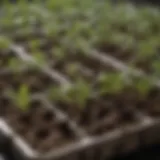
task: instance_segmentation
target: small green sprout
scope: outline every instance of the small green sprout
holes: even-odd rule
[[[76,82],[68,91],[68,95],[71,101],[74,101],[82,110],[86,105],[87,101],[90,97],[92,92],[92,89],[91,84],[90,84],[84,80],[79,78],[79,80],[78,78]]]
[[[65,49],[62,47],[55,47],[52,49],[52,53],[54,57],[58,60],[64,60],[66,56]]]
[[[71,64],[67,64],[66,69],[67,73],[70,75],[76,75],[80,73],[78,73],[79,67],[77,63],[69,63]]]
[[[12,58],[8,61],[8,65],[9,69],[10,69],[14,71],[18,71],[23,65],[23,63],[20,63],[22,62],[18,59],[16,58]]]
[[[76,39],[75,42],[75,46],[76,50],[77,50],[84,54],[84,55],[89,54],[87,53],[91,50],[92,46],[92,45],[91,41],[81,37],[80,37]]]
[[[10,43],[10,40],[5,37],[1,36],[0,37],[0,49],[4,49],[2,50],[7,49],[9,49],[10,45],[11,41]]]
[[[39,64],[41,65],[45,65],[46,64],[46,60],[45,53],[39,51],[35,51],[33,55],[34,60]]]
[[[100,94],[103,94],[101,95],[108,93],[114,94],[115,93],[121,92],[123,90],[124,86],[125,85],[124,80],[121,73],[102,73],[99,78],[99,82],[98,80],[99,86],[99,90]]]
[[[147,96],[150,91],[152,88],[153,87],[150,82],[147,78],[135,78],[133,81],[133,85],[140,94],[142,96]]]
[[[109,42],[112,44],[117,45],[121,45],[125,43],[123,42],[127,41],[125,39],[125,35],[122,33],[118,32],[116,33],[115,33],[110,37]]]
[[[36,49],[40,47],[41,43],[41,40],[37,39],[35,39],[31,41],[30,40],[29,44],[32,49]]]
[[[91,93],[92,89],[90,84],[85,81],[81,79],[77,79],[77,80],[74,84],[70,86],[65,88],[63,87],[52,87],[50,90],[49,94],[51,99],[56,101],[60,101],[77,105],[80,109],[83,109],[86,105],[87,101],[91,95]]]
[[[29,107],[30,103],[30,96],[29,87],[27,85],[23,84],[22,84],[18,90],[17,92],[12,92],[13,98],[13,100],[16,106],[20,108],[22,111],[26,111]]]
[[[145,59],[149,59],[152,58],[152,57],[156,52],[157,49],[151,41],[146,41],[139,43],[139,44],[137,56],[138,59],[143,59],[141,60]]]
[[[57,101],[60,101],[63,96],[63,90],[62,92],[63,88],[60,86],[52,86],[49,88],[48,95],[49,99]]]

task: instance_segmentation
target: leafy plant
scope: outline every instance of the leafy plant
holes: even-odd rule
[[[72,85],[64,89],[63,87],[52,87],[50,90],[49,94],[51,99],[55,100],[56,101],[60,101],[68,103],[74,104],[81,109],[83,109],[86,105],[87,101],[90,97],[92,93],[92,88],[90,84],[89,84],[85,81],[81,79],[77,79],[77,81]]]

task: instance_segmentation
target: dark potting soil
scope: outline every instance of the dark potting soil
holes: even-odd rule
[[[68,127],[67,123],[58,121],[55,117],[54,113],[50,110],[45,109],[43,105],[37,102],[36,101],[31,104],[31,108],[28,112],[24,112],[16,107],[6,99],[1,97],[1,104],[3,101],[3,106],[5,106],[4,108],[0,108],[2,112],[1,115],[11,127],[12,126],[14,131],[15,131],[23,138],[34,148],[38,150],[44,152],[54,148],[55,146],[56,148],[71,142],[74,141],[75,138],[73,134],[71,129]]]

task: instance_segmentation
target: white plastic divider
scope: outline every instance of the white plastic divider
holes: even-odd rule
[[[38,67],[44,72],[45,72],[45,74],[49,75],[53,80],[58,82],[63,85],[71,85],[69,81],[68,79],[67,81],[67,78],[61,75],[61,74],[54,70],[49,68],[48,66],[44,66],[36,62],[36,61],[31,55],[27,54],[25,50],[24,51],[23,47],[16,45],[11,45],[10,49],[16,54],[19,58],[27,63],[33,64],[34,65]]]

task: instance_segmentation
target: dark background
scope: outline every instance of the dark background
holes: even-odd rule
[[[125,157],[120,157],[119,159],[119,157],[113,160],[138,160],[142,159],[155,160],[160,160],[160,145],[154,145],[156,146],[151,146],[147,148],[140,149],[137,151],[128,155],[123,156]]]
[[[154,145],[156,146],[151,146],[148,148],[138,149],[140,150],[136,151],[135,152],[128,155],[126,155],[122,157],[118,157],[112,160],[138,160],[142,159],[155,160],[160,160],[160,145]],[[12,156],[12,155],[7,154],[6,156],[5,154],[5,160],[14,160]]]

